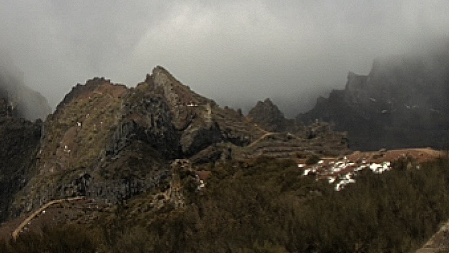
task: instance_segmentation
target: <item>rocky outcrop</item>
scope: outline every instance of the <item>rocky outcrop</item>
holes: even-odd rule
[[[351,149],[370,150],[377,150],[381,148],[397,148],[427,146],[438,148],[447,148],[449,123],[449,117],[446,112],[449,108],[447,101],[449,97],[449,54],[445,52],[438,52],[434,54],[409,56],[403,55],[386,57],[375,60],[369,76],[357,75],[351,72],[348,75],[346,86],[344,90],[335,90],[330,93],[329,98],[319,98],[315,107],[310,111],[297,117],[298,120],[305,122],[312,122],[318,119],[329,122],[333,122],[337,131],[347,131]]]
[[[44,134],[36,162],[32,169],[37,173],[16,196],[11,215],[16,216],[24,212],[30,211],[50,200],[76,196],[87,196],[115,203],[158,187],[164,187],[169,180],[170,175],[168,165],[172,159],[189,157],[214,143],[225,141],[229,136],[226,129],[222,130],[222,126],[214,118],[216,113],[222,110],[212,101],[198,95],[180,83],[161,67],[157,67],[147,79],[135,88],[128,88],[122,85],[116,85],[103,78],[96,78],[89,81],[84,85],[76,85],[58,106],[55,112],[49,116],[44,125]],[[236,136],[254,134],[251,130],[244,133],[230,126]]]
[[[284,115],[272,101],[268,98],[263,101],[258,101],[255,107],[249,111],[248,116],[256,123],[266,130],[272,132],[282,132],[286,130],[287,125],[287,121],[284,116]]]

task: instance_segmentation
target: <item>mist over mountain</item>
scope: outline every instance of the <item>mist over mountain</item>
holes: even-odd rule
[[[32,121],[39,119],[44,120],[49,113],[51,113],[51,109],[46,98],[43,97],[40,93],[29,88],[24,82],[24,74],[15,66],[13,62],[8,56],[3,54],[4,55],[0,55],[0,98],[7,107],[9,107],[9,113],[21,118],[25,118]]]
[[[330,89],[344,89],[346,74],[350,70],[356,73],[368,74],[373,58],[420,50],[447,37],[449,2],[440,0],[421,1],[417,0],[341,1],[325,0],[321,1],[287,0],[280,3],[267,0],[210,2],[193,0],[155,1],[138,0],[126,4],[104,0],[94,1],[13,1],[1,0],[0,21],[0,49],[9,53],[18,67],[23,71],[25,83],[45,96],[54,109],[74,83],[83,83],[95,76],[104,77],[130,86],[140,82],[139,76],[153,66],[161,65],[173,72],[185,84],[204,95],[213,98],[218,104],[249,111],[255,102],[270,97],[289,119],[313,107],[316,97],[328,95]]]
[[[349,72],[344,90],[333,90],[327,98],[319,97],[316,105],[310,112],[298,115],[297,119],[306,122],[312,122],[316,119],[334,123],[336,129],[348,131],[348,136],[352,149],[372,150],[383,148],[426,147],[447,148],[449,139],[449,117],[447,113],[449,109],[449,44],[444,44],[440,47],[427,49],[411,54],[403,54],[377,58],[374,62],[369,75],[359,75]]]

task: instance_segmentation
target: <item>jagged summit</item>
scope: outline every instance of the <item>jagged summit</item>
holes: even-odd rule
[[[263,101],[258,101],[255,107],[254,107],[249,111],[248,116],[255,122],[265,129],[269,131],[280,132],[285,131],[287,123],[283,113],[279,109],[268,97]]]

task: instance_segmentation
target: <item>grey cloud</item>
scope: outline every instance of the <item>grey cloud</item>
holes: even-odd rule
[[[422,50],[437,41],[445,39],[449,25],[449,2],[441,0],[420,1],[416,0],[365,0],[361,1],[343,0],[295,0],[275,1],[261,0],[239,1],[202,1],[198,0],[150,1],[139,0],[135,1],[59,1],[55,0],[29,1],[22,0],[14,1],[0,0],[0,47],[11,55],[15,63],[24,73],[26,83],[46,96],[54,107],[73,86],[95,76],[104,76],[112,80],[132,86],[143,80],[145,75],[156,65],[162,65],[184,83],[199,93],[212,98],[221,104],[247,109],[258,101],[270,96],[290,116],[311,107],[318,95],[324,95],[332,88],[344,87],[347,72],[368,73],[373,59],[379,56]]]

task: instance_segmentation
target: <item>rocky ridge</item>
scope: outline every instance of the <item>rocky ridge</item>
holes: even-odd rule
[[[392,148],[421,147],[447,148],[449,123],[449,119],[445,113],[448,109],[449,83],[449,75],[447,71],[449,67],[449,55],[446,49],[427,54],[415,55],[399,55],[380,58],[374,61],[371,71],[368,75],[359,75],[349,72],[344,90],[335,90],[330,93],[329,98],[319,98],[315,107],[310,111],[304,114],[298,115],[297,119],[306,122],[312,122],[316,119],[334,123],[335,129],[348,131],[351,148],[358,150],[377,150],[381,148]]]

